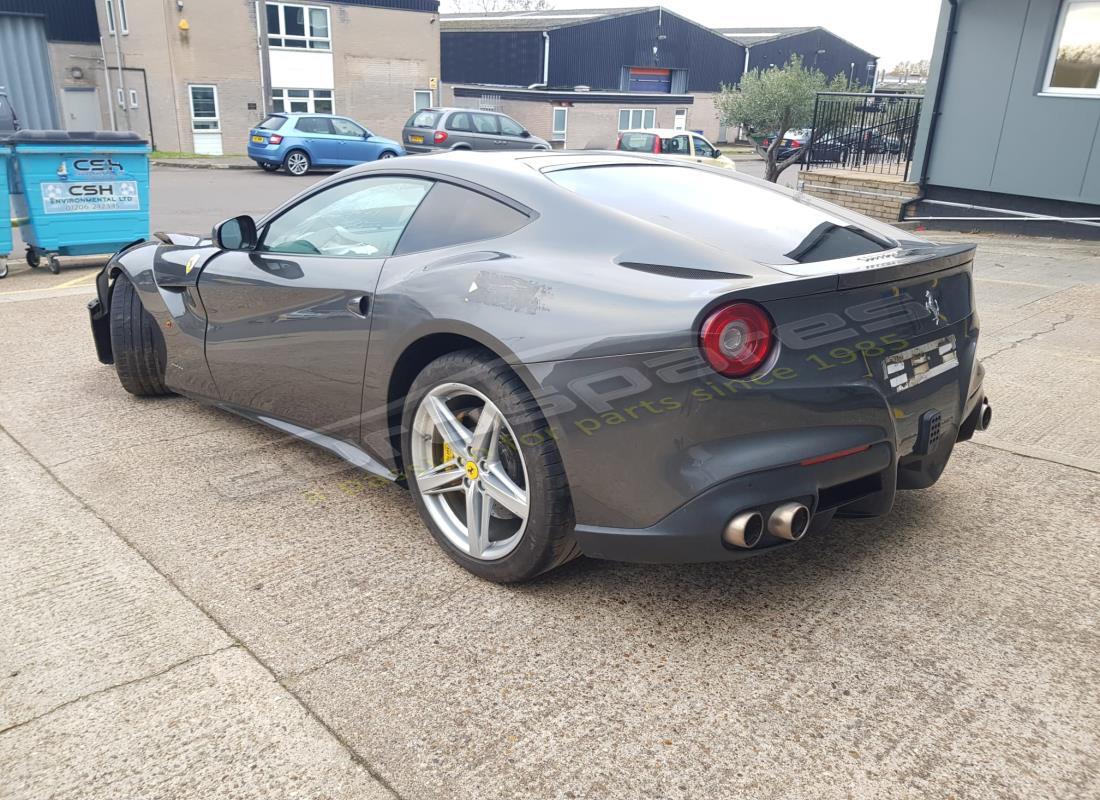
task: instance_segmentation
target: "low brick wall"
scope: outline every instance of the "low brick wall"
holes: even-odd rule
[[[823,169],[800,173],[799,184],[801,190],[811,195],[846,207],[866,215],[888,222],[896,222],[900,217],[902,207],[918,195],[918,185],[914,183],[903,181],[900,176],[882,175],[845,170]]]

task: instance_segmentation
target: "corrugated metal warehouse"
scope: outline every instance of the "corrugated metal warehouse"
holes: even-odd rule
[[[441,16],[441,53],[445,103],[489,107],[509,113],[536,134],[567,147],[606,146],[624,126],[681,128],[700,131],[712,141],[723,142],[734,137],[719,122],[714,101],[722,84],[737,85],[744,71],[785,63],[794,52],[829,75],[854,73],[853,81],[867,83],[878,62],[874,56],[822,28],[791,28],[714,30],[658,6],[617,9],[449,14]]]

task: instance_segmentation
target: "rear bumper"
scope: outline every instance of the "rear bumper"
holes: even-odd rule
[[[773,509],[784,502],[796,501],[808,506],[816,522],[827,521],[839,507],[858,501],[871,501],[887,510],[892,502],[896,478],[894,448],[889,442],[878,442],[862,452],[812,466],[788,465],[753,473],[723,482],[702,493],[650,528],[630,529],[577,525],[576,536],[582,551],[588,556],[620,561],[650,563],[683,563],[742,559],[792,544],[766,533],[761,543],[751,549],[739,549],[728,546],[722,541],[722,532],[729,520],[744,510],[759,510],[766,520]]]
[[[283,156],[282,146],[264,145],[262,146],[250,144],[247,148],[247,156],[258,163],[277,164],[282,164]]]
[[[732,518],[746,511],[759,511],[766,522],[773,510],[783,503],[796,502],[807,506],[812,516],[810,531],[820,530],[836,514],[846,517],[870,517],[889,513],[898,490],[925,488],[935,483],[943,472],[957,441],[965,441],[982,428],[981,415],[987,403],[979,370],[977,386],[973,387],[965,405],[961,425],[948,420],[935,443],[898,458],[895,444],[886,440],[868,444],[863,450],[817,464],[788,464],[733,478],[704,491],[653,526],[642,528],[618,528],[579,524],[574,531],[581,549],[589,557],[637,563],[685,563],[738,560],[786,547],[794,543],[765,533],[759,544],[749,550],[732,547],[723,541],[722,532]]]

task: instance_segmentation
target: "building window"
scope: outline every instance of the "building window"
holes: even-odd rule
[[[1044,90],[1051,93],[1100,95],[1100,0],[1067,0],[1062,9],[1052,50]]]
[[[269,46],[273,47],[322,50],[331,50],[331,41],[329,8],[320,6],[309,6],[270,2],[266,4]]]
[[[433,93],[429,90],[418,90],[414,92],[414,112],[420,111],[426,108],[431,107],[433,99]]]
[[[565,142],[567,137],[568,112],[568,108],[564,107],[555,107],[552,111],[552,140],[555,141]]]
[[[651,129],[655,127],[655,109],[623,109],[619,111],[619,118],[618,127],[619,131],[642,129]]]
[[[189,87],[192,123],[192,131],[197,132],[203,132],[220,131],[220,122],[219,118],[216,87],[212,85],[193,85]]]
[[[279,88],[272,90],[272,110],[276,112],[301,113],[315,113],[330,114],[334,113],[334,94],[332,90],[312,89],[289,89]]]
[[[119,29],[123,35],[128,34],[128,21],[126,5],[126,0],[104,0],[106,11],[107,28],[109,33],[113,35]],[[116,1],[118,14],[117,25],[116,24],[116,14],[115,5]]]

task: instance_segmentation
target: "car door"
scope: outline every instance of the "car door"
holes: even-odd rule
[[[522,149],[522,150],[533,149],[529,138],[522,135],[526,133],[526,129],[513,119],[504,115],[498,115],[497,118],[501,134],[500,138],[504,143],[504,147],[508,149]]]
[[[429,180],[399,176],[373,176],[348,179],[307,196],[262,224],[258,248],[252,251],[222,251],[210,260],[199,278],[198,290],[207,314],[206,358],[221,401],[242,409],[348,442],[358,440],[359,413],[374,294],[383,263],[393,251],[411,216],[432,186]]]
[[[327,117],[299,117],[295,126],[308,150],[312,163],[318,166],[331,166],[339,163],[340,153],[340,142],[333,134],[332,127]]]
[[[690,136],[685,134],[670,137],[661,140],[661,153],[682,158],[692,158]]]
[[[507,143],[501,137],[498,115],[484,112],[471,112],[470,116],[473,127],[471,138],[472,147],[476,150],[495,150],[506,149]]]
[[[699,163],[713,164],[716,157],[717,150],[706,140],[702,136],[693,135],[691,138],[693,156]]]
[[[450,148],[463,145],[473,149],[483,149],[474,145],[479,137],[473,126],[472,112],[461,111],[451,113],[444,123],[447,136],[444,146]]]
[[[348,166],[375,160],[380,152],[379,144],[371,141],[369,132],[354,122],[345,118],[334,117],[330,119],[334,135],[340,144],[340,165]]]

